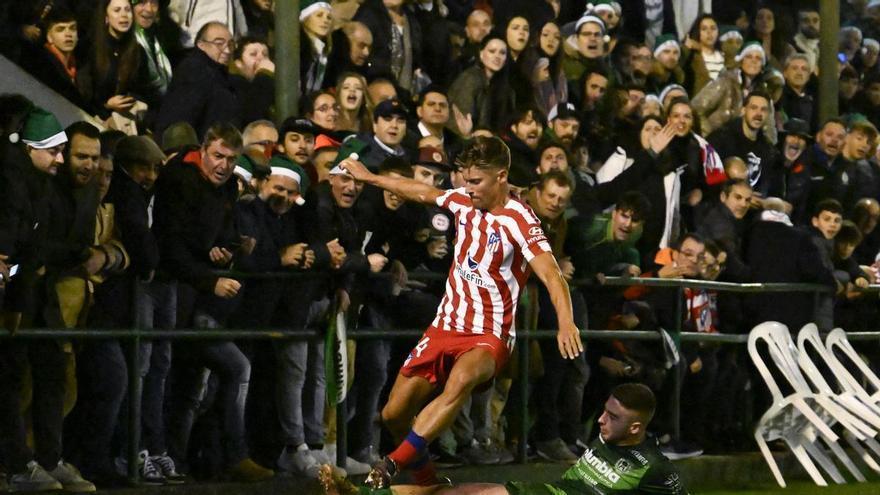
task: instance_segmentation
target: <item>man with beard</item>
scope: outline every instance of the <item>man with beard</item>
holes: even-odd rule
[[[566,152],[571,152],[573,142],[577,139],[580,129],[580,122],[578,114],[574,106],[570,103],[562,102],[551,108],[548,114],[548,125],[544,131],[544,139],[558,144],[562,146]]]
[[[789,46],[790,50],[805,54],[809,60],[810,70],[812,73],[818,75],[819,47],[819,41],[821,18],[818,10],[814,7],[804,7],[798,10],[798,31],[794,36]]]
[[[718,153],[722,160],[730,156],[739,156],[748,164],[750,185],[759,195],[766,197],[777,192],[778,186],[778,155],[773,146],[763,133],[763,128],[769,115],[771,102],[769,96],[761,91],[753,91],[744,100],[741,118],[735,119],[720,129],[708,136],[708,140]]]
[[[519,188],[528,188],[535,179],[534,166],[538,161],[536,154],[544,126],[543,116],[534,105],[529,105],[513,115],[509,122],[509,131],[502,137],[510,150],[511,159],[509,180],[512,186]]]
[[[301,119],[289,116],[282,124],[278,132],[278,139],[277,150],[294,163],[305,170],[310,181],[317,182],[318,178],[318,173],[312,162],[315,145],[315,141],[318,130],[308,119]]]
[[[685,74],[679,63],[681,56],[681,48],[679,43],[674,34],[664,34],[657,38],[653,53],[654,61],[647,79],[646,86],[649,90],[658,93],[665,87],[671,84],[683,84],[685,79]]]
[[[0,202],[0,271],[6,284],[2,313],[4,328],[13,333],[23,326],[32,326],[39,310],[38,299],[45,282],[46,242],[49,220],[50,182],[65,160],[63,152],[68,141],[66,134],[54,115],[27,102],[30,109],[23,112],[15,132],[4,138]],[[70,490],[95,491],[94,485],[80,476],[77,469],[62,459],[63,410],[66,385],[65,375],[70,359],[70,342],[49,340],[26,341],[12,340],[0,347],[0,446],[5,454],[5,463],[10,471],[9,487],[13,491],[60,490],[64,485]],[[33,450],[27,446],[22,405],[25,376],[30,368],[33,382],[33,403],[41,405],[32,411],[34,438]]]

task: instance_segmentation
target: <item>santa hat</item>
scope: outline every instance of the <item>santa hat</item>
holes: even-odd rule
[[[757,41],[749,41],[742,46],[739,53],[735,58],[736,62],[741,62],[746,54],[750,52],[757,52],[761,54],[762,58],[762,63],[766,64],[766,54],[763,47],[761,43]]]
[[[271,175],[278,175],[292,178],[300,187],[300,195],[296,200],[296,204],[301,206],[305,203],[304,196],[309,186],[309,179],[307,174],[304,169],[284,155],[275,155],[268,163],[271,171]]]
[[[662,105],[669,93],[673,90],[677,89],[687,93],[686,89],[682,86],[678,84],[673,83],[666,86],[662,89],[659,95],[659,100]]]
[[[618,15],[620,15],[622,11],[620,4],[618,2],[609,0],[598,0],[592,3],[588,3],[586,6],[586,12],[612,12]]]
[[[235,165],[233,173],[243,178],[246,182],[250,182],[253,177],[253,173],[254,165],[250,157],[243,153],[236,159]]]
[[[65,143],[68,141],[67,135],[57,118],[51,113],[39,107],[35,106],[30,110],[20,134],[21,141],[33,148],[38,149],[50,149]],[[9,136],[11,141],[13,136]]]
[[[333,166],[329,173],[331,175],[338,175],[347,174],[348,172],[339,165],[344,160],[350,157],[355,160],[359,160],[359,154],[364,152],[369,146],[367,143],[354,137],[352,137],[347,139],[343,142]]]
[[[322,8],[326,9],[331,10],[331,6],[328,2],[321,0],[300,0],[300,11],[299,18],[300,22],[302,22],[311,15]]]
[[[720,34],[718,39],[722,42],[727,41],[725,40],[736,38],[743,41],[743,37],[741,33],[735,26],[729,25],[722,25],[719,29]]]
[[[662,50],[667,48],[674,47],[680,52],[680,43],[673,34],[662,34],[656,38],[653,53],[656,58]]]
[[[588,13],[583,16],[576,22],[575,29],[575,33],[579,33],[580,29],[584,24],[589,23],[593,23],[598,25],[600,29],[600,33],[603,35],[603,39],[607,44],[610,40],[610,37],[606,33],[606,28],[604,22],[600,17]]]

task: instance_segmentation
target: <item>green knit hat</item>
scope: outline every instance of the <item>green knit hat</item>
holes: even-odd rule
[[[67,135],[57,118],[51,113],[40,107],[34,106],[28,114],[21,132],[21,141],[33,148],[38,149],[47,149],[55,147],[65,143],[68,141]]]
[[[330,10],[332,6],[327,1],[321,0],[300,0],[300,11],[299,18],[300,22],[304,21],[308,17],[320,9],[323,8]]]
[[[305,203],[302,199],[310,185],[308,175],[304,169],[284,155],[275,155],[269,160],[268,165],[271,170],[271,175],[279,175],[291,178],[299,184],[301,197],[297,199],[297,204],[301,205]]]
[[[680,51],[680,44],[675,35],[666,33],[668,34],[662,34],[655,39],[655,43],[653,53],[655,57],[665,48],[674,47]]]

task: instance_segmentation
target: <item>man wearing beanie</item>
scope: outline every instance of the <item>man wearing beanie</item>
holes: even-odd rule
[[[3,307],[3,325],[11,332],[34,325],[40,309],[39,296],[44,285],[46,240],[48,225],[50,181],[64,161],[63,151],[69,139],[54,115],[37,106],[29,110],[19,131],[11,133],[2,145],[4,164],[0,186],[0,271],[6,285]],[[71,491],[95,491],[95,486],[82,478],[76,468],[62,460],[63,403],[66,392],[65,374],[71,355],[66,351],[64,342],[54,340],[12,341],[0,346],[0,448],[6,454],[5,463],[10,472],[9,486],[12,491],[38,491],[67,489]],[[22,395],[26,373],[30,370],[33,382],[33,403],[42,406],[33,410],[34,451],[27,446],[22,408]]]
[[[238,204],[238,222],[244,234],[256,239],[256,246],[253,252],[241,258],[237,266],[242,271],[256,273],[311,270],[315,262],[315,248],[307,243],[304,232],[306,217],[302,208],[310,185],[306,172],[297,164],[284,155],[277,155],[269,161],[270,175],[259,184],[254,197],[241,199]],[[283,451],[278,460],[278,468],[306,476],[316,477],[318,464],[331,461],[317,448],[310,452],[306,440],[314,444],[322,443],[323,439],[305,438],[304,419],[310,428],[313,415],[303,408],[305,404],[310,404],[318,385],[305,378],[310,349],[314,347],[313,343],[303,340],[284,340],[272,344],[276,358],[271,373],[255,373],[256,376],[268,376],[277,372],[274,381],[276,403],[274,407],[267,407],[266,414],[276,413],[279,420],[281,439],[285,445],[306,446],[303,450]],[[249,281],[243,290],[241,306],[232,317],[231,324],[237,328],[271,328],[280,325],[290,328],[302,327],[301,319],[307,315],[310,283],[301,277],[290,280],[256,279]],[[288,299],[283,298],[285,293],[295,294],[300,301],[296,304],[288,304]],[[259,367],[261,363],[254,361],[254,366]],[[263,405],[253,405],[262,409]]]
[[[99,294],[102,306],[110,313],[106,317],[116,323],[110,327],[127,328],[133,326],[146,330],[173,330],[176,324],[177,283],[171,280],[155,277],[159,262],[159,246],[151,228],[155,185],[165,160],[165,154],[151,138],[144,136],[128,136],[119,141],[113,155],[114,168],[112,181],[105,201],[114,204],[117,228],[131,260],[131,266],[122,276],[109,279]],[[142,409],[140,457],[139,472],[144,483],[179,483],[184,477],[177,472],[175,463],[167,453],[168,448],[165,424],[165,385],[171,366],[171,342],[167,340],[142,341],[140,349],[140,369],[129,371],[138,374],[142,382],[141,399]],[[173,148],[186,148],[185,144],[175,144]]]
[[[654,60],[651,71],[647,79],[646,86],[648,90],[659,93],[666,86],[672,84],[676,84],[680,85],[684,83],[685,75],[683,70],[679,64],[681,52],[680,44],[673,34],[663,34],[656,39],[656,43],[653,50]]]
[[[596,64],[601,64],[606,54],[606,45],[609,40],[604,22],[597,16],[590,14],[586,14],[575,23],[575,34],[564,41],[562,48],[564,52],[562,65],[566,78],[571,82],[579,81],[586,70]]]
[[[287,326],[295,329],[326,328],[327,317],[335,317],[335,311],[347,312],[357,273],[365,274],[371,267],[362,250],[363,236],[352,211],[363,187],[337,165],[339,160],[364,150],[367,145],[354,137],[344,142],[327,182],[318,183],[313,194],[307,194],[306,209],[303,214],[307,219],[303,225],[307,246],[288,245],[281,254],[290,265],[298,257],[324,275],[306,280],[292,280],[284,291],[281,304],[284,312],[280,318]],[[281,469],[317,479],[320,464],[334,464],[325,446],[324,410],[325,406],[324,351],[323,339],[288,342],[275,347],[280,360],[292,364],[280,377],[278,406],[285,446],[277,461]],[[273,161],[273,178],[279,171],[279,162]]]

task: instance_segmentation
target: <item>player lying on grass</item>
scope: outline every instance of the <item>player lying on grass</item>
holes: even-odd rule
[[[660,453],[655,441],[646,437],[646,429],[654,413],[656,402],[653,394],[647,386],[636,383],[625,383],[614,388],[598,421],[599,434],[575,465],[565,472],[560,480],[551,483],[523,482],[516,481],[503,484],[471,483],[454,486],[444,484],[432,486],[396,485],[386,489],[375,490],[365,487],[357,488],[346,480],[332,478],[329,466],[322,472],[321,481],[327,493],[337,495],[516,495],[571,495],[590,494],[599,495],[648,494],[687,495],[687,490],[673,464]]]

